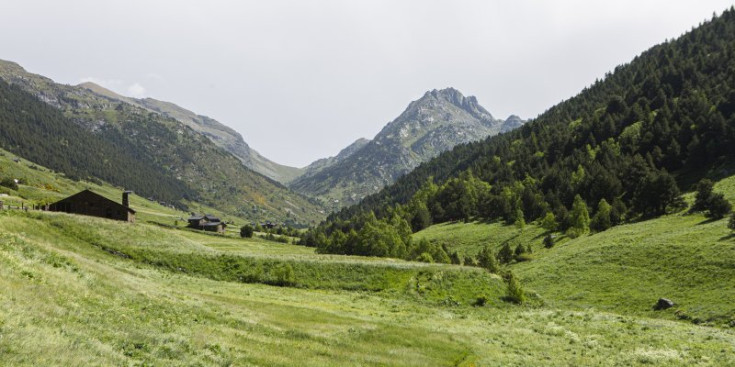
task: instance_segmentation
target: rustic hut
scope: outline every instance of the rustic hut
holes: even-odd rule
[[[86,189],[76,194],[49,205],[49,211],[62,212],[99,217],[130,222],[135,222],[135,211],[129,207],[129,197],[130,191],[123,192],[122,197],[122,204],[118,203]]]
[[[203,215],[192,215],[188,220],[188,227],[190,228],[202,230],[215,232],[224,233],[226,226],[226,224],[219,219],[219,218],[209,214]]]

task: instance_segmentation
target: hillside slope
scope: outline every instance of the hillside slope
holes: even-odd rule
[[[4,101],[17,101],[2,104],[4,117],[1,121],[7,128],[0,129],[4,148],[37,163],[79,178],[98,177],[116,185],[132,189],[142,195],[184,207],[194,200],[234,215],[255,220],[277,220],[303,224],[312,223],[323,217],[321,209],[307,199],[289,190],[276,182],[250,170],[231,154],[217,146],[204,136],[176,120],[126,102],[95,93],[86,88],[58,84],[47,78],[28,73],[15,63],[0,62],[0,77],[3,81]],[[66,146],[79,147],[66,150]]]
[[[161,101],[151,98],[145,98],[139,99],[122,96],[107,89],[91,82],[86,82],[79,85],[79,87],[86,88],[97,94],[102,95],[111,99],[125,102],[173,118],[207,137],[218,146],[228,151],[242,161],[245,166],[272,179],[282,183],[286,183],[302,173],[298,168],[281,165],[271,161],[250,147],[243,139],[241,135],[231,128],[209,117],[197,114],[170,102]]]
[[[605,231],[573,239],[557,234],[553,248],[545,248],[543,239],[547,232],[535,223],[520,230],[515,226],[498,223],[447,223],[435,225],[416,233],[414,239],[443,244],[451,251],[458,251],[463,258],[476,256],[487,245],[496,253],[508,242],[513,249],[518,245],[530,245],[534,251],[519,261],[514,261],[507,267],[521,278],[524,285],[539,294],[549,306],[582,310],[591,308],[624,314],[680,319],[717,326],[735,327],[735,288],[730,284],[735,277],[735,248],[733,231],[727,228],[727,219],[711,220],[700,213],[694,214],[681,211],[673,214],[646,221],[618,226]],[[731,176],[715,184],[715,191],[723,193],[731,203],[735,203],[735,176]],[[671,299],[677,305],[665,311],[654,311],[652,307],[660,297]],[[688,201],[693,202],[693,194],[686,194]]]
[[[430,91],[418,100],[411,102],[405,111],[381,130],[373,139],[344,159],[321,169],[309,170],[288,185],[293,189],[307,195],[315,196],[332,201],[339,200],[345,204],[354,204],[367,195],[374,193],[422,163],[459,144],[480,140],[488,136],[511,130],[523,123],[517,116],[512,116],[506,121],[496,119],[478,103],[475,97],[465,97],[456,89],[448,88]]]

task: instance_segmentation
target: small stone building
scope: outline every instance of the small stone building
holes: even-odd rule
[[[188,220],[188,227],[190,228],[221,233],[225,233],[226,224],[219,219],[219,218],[209,214],[203,215],[192,215]]]
[[[49,211],[60,212],[100,217],[105,218],[130,222],[135,222],[135,211],[129,207],[129,197],[130,191],[123,192],[122,197],[122,204],[118,203],[86,189],[76,194],[49,205]]]

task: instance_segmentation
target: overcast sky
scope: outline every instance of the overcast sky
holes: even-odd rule
[[[592,1],[588,0],[416,1],[295,1],[70,0],[64,1],[0,0],[0,58],[17,62],[30,71],[69,85],[91,80],[124,95],[165,100],[216,119],[240,132],[247,143],[270,159],[283,164],[304,166],[316,159],[333,155],[360,136],[370,138],[427,90],[455,87],[466,95],[473,95],[498,119],[515,113],[525,119],[534,117],[561,100],[569,98],[618,65],[626,62],[651,46],[676,37],[734,4],[732,0],[638,0]]]

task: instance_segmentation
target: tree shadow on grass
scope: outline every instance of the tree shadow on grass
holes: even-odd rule
[[[708,218],[703,221],[696,224],[697,225],[703,225],[712,223],[717,221],[723,218]]]
[[[735,232],[733,233],[731,233],[720,238],[719,237],[719,241],[726,241],[735,238]]]

